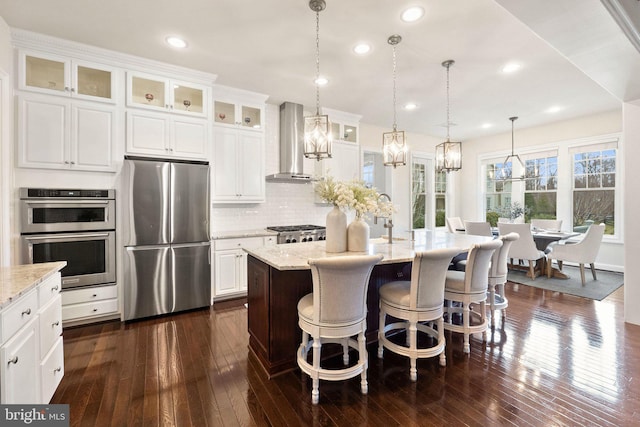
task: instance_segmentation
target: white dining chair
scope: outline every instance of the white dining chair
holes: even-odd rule
[[[555,259],[558,264],[558,269],[562,270],[563,261],[578,263],[579,265],[582,285],[585,285],[585,276],[584,267],[586,263],[590,264],[593,279],[597,281],[595,266],[595,262],[602,240],[605,228],[605,224],[592,224],[587,230],[583,239],[574,244],[558,244],[558,242],[553,242],[548,246],[549,252],[547,255],[547,276],[551,278],[552,260]]]
[[[464,224],[460,217],[446,217],[446,222],[447,228],[450,233],[459,233],[463,232],[457,230],[463,230],[464,228]]]
[[[383,259],[383,255],[352,255],[308,260],[312,275],[313,293],[305,295],[298,303],[299,326],[302,330],[302,340],[297,353],[297,363],[301,370],[312,378],[312,403],[316,405],[319,401],[319,379],[337,381],[361,375],[361,392],[366,395],[368,391],[367,373],[368,359],[365,334],[367,309],[366,298],[370,276],[374,266]],[[326,369],[321,366],[321,346],[327,343],[342,343],[344,369]],[[349,366],[349,357],[348,352],[350,347],[358,351],[359,360],[353,366]],[[307,361],[310,348],[312,351],[312,362]],[[356,334],[357,340],[352,339]]]
[[[495,250],[492,256],[488,279],[488,294],[491,316],[491,326],[495,327],[495,314],[496,310],[500,310],[503,324],[506,316],[506,309],[508,306],[508,300],[505,294],[505,285],[507,281],[508,267],[508,253],[513,242],[519,238],[518,233],[511,233],[497,237],[504,243],[501,247]]]
[[[527,223],[520,224],[506,223],[498,223],[499,234],[504,235],[515,232],[519,235],[519,239],[514,242],[511,246],[508,254],[508,258],[522,260],[528,262],[528,268],[530,277],[534,280],[537,274],[535,266],[539,259],[545,261],[545,253],[537,248],[531,230],[531,225]]]
[[[531,219],[531,225],[534,229],[541,230],[556,232],[562,231],[561,230],[563,219]]]
[[[489,222],[483,222],[465,221],[464,223],[465,233],[468,235],[475,235],[482,236],[493,237],[493,232],[492,234],[491,226]]]

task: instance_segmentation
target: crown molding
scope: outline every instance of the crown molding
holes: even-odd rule
[[[626,36],[638,52],[640,52],[640,29],[636,25],[623,4],[618,0],[601,0],[602,3]],[[640,3],[636,2],[636,7],[640,8]]]
[[[25,30],[12,28],[11,35],[13,48],[37,50],[60,55],[98,62],[128,70],[143,71],[148,72],[151,68],[154,73],[171,77],[179,75],[181,79],[186,78],[205,85],[212,85],[217,80],[217,75],[140,57],[54,37]]]

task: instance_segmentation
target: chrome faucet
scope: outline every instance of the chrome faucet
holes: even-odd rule
[[[393,223],[391,218],[389,217],[379,217],[383,219],[384,219],[384,228],[388,229],[387,234],[388,232],[388,242],[390,245],[393,241],[393,232],[392,234],[393,227]],[[389,202],[391,202],[391,199],[389,195],[385,193],[381,193],[379,197],[379,198],[386,197]],[[374,224],[377,224],[378,217],[379,216],[374,216]]]

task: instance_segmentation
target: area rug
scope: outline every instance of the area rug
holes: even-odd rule
[[[569,276],[569,279],[549,278],[545,276],[539,276],[534,280],[526,276],[526,271],[509,271],[508,276],[509,281],[539,288],[596,300],[600,301],[623,285],[624,279],[624,274],[620,273],[600,270],[596,270],[597,280],[594,282],[590,269],[585,268],[585,286],[581,284],[579,267],[563,266],[563,272]]]

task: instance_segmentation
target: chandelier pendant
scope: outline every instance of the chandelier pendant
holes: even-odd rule
[[[388,43],[393,47],[393,131],[383,133],[383,157],[385,166],[392,166],[395,168],[399,165],[406,165],[407,150],[408,150],[404,131],[397,131],[397,125],[396,102],[396,46],[401,42],[402,37],[398,34],[389,36]]]
[[[332,157],[332,143],[333,137],[331,131],[331,125],[328,116],[320,114],[320,97],[318,80],[320,76],[319,26],[319,13],[326,8],[326,4],[324,0],[309,0],[309,8],[316,13],[316,77],[315,81],[316,89],[316,114],[313,116],[308,116],[304,118],[304,145],[303,149],[305,157],[319,161],[323,159]]]
[[[450,141],[450,107],[449,90],[450,86],[449,81],[449,68],[456,62],[453,60],[448,60],[441,63],[447,70],[446,85],[447,103],[446,118],[447,140],[436,146],[435,154],[436,160],[436,170],[439,172],[448,172],[460,170],[462,166],[462,158],[461,141]]]

